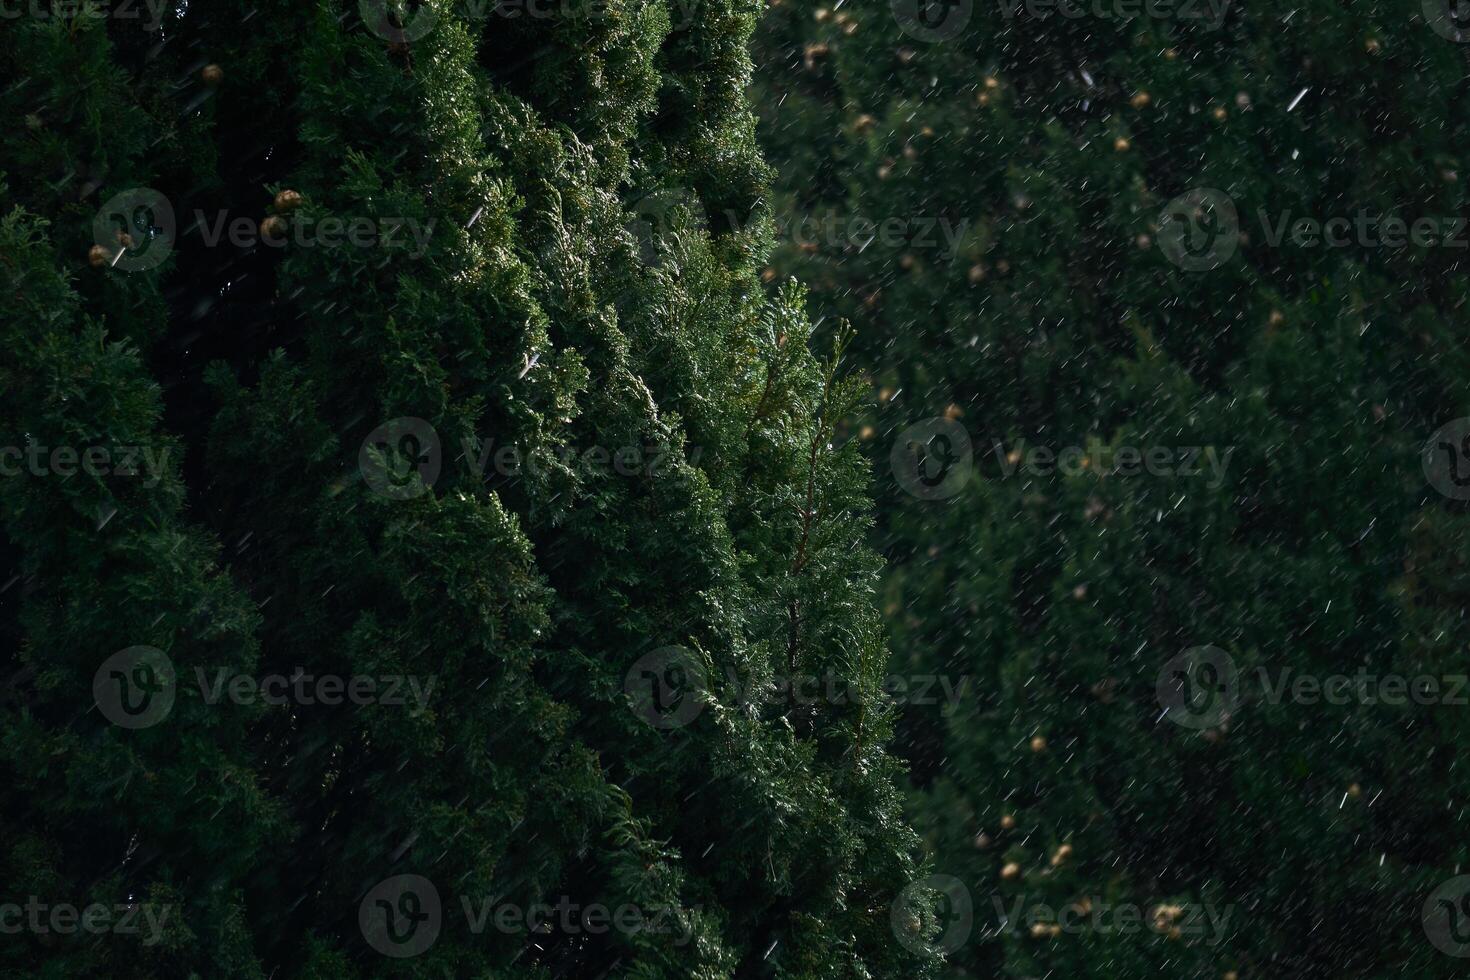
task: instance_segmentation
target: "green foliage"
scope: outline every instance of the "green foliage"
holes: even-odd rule
[[[169,451],[154,480],[31,472],[1,479],[10,684],[2,719],[6,900],[151,902],[173,913],[158,937],[22,934],[0,949],[0,967],[16,975],[268,977],[916,977],[934,964],[894,943],[887,909],[914,874],[917,837],[902,824],[874,594],[878,561],[865,547],[867,467],[843,428],[862,394],[839,358],[814,359],[801,289],[765,298],[757,272],[768,243],[756,224],[719,225],[709,215],[757,213],[766,178],[745,101],[750,4],[705,3],[691,19],[658,3],[620,2],[511,19],[484,5],[434,3],[387,25],[431,24],[411,42],[373,34],[355,4],[265,2],[195,4],[166,14],[160,38],[121,18],[23,19],[0,35],[6,118],[39,120],[0,152],[4,288],[12,298],[0,392],[4,445],[146,445]],[[346,678],[403,676],[433,683],[422,705],[210,702],[207,678],[293,676],[302,672]],[[92,675],[116,650],[152,646],[178,671],[174,709],[151,728],[123,729],[92,708]],[[402,874],[428,878],[444,905],[437,941],[410,958],[385,958],[358,925],[377,885]],[[671,645],[699,652],[712,678],[689,725],[662,731],[638,716],[625,689],[640,656]],[[152,186],[172,204],[178,229],[166,263],[130,270],[117,256],[160,241],[93,240],[93,215],[119,191]],[[666,912],[671,930],[476,929],[465,906],[554,904]],[[416,462],[367,438],[391,419],[431,428],[441,468],[391,494],[373,479]],[[837,672],[862,693],[844,704],[792,705],[760,683],[796,670]],[[335,219],[399,223],[423,238],[363,247],[303,236]],[[640,236],[636,204],[652,191],[690,189],[693,206]],[[588,449],[656,451],[657,462],[628,474]],[[210,238],[242,217],[283,244]],[[483,462],[508,446],[524,464],[512,473]]]
[[[898,669],[970,678],[957,707],[906,710],[896,744],[914,768],[913,814],[943,871],[965,881],[975,902],[975,935],[949,957],[954,976],[1222,977],[1452,976],[1458,962],[1430,945],[1418,920],[1426,897],[1467,863],[1459,822],[1467,781],[1457,756],[1470,724],[1459,706],[1270,702],[1257,678],[1266,673],[1460,675],[1466,536],[1463,508],[1426,485],[1419,450],[1440,425],[1467,413],[1464,248],[1272,244],[1264,230],[1289,218],[1396,214],[1403,218],[1464,216],[1464,50],[1430,28],[1421,3],[1308,3],[1288,11],[1230,5],[1220,26],[1160,17],[1049,17],[975,4],[965,30],[938,44],[903,36],[886,1],[860,0],[826,8],[774,5],[756,46],[763,141],[778,177],[774,198],[794,229],[803,216],[836,215],[839,227],[900,221],[903,239],[781,241],[770,274],[808,280],[821,322],[858,325],[854,355],[881,393],[870,446],[881,478],[879,539],[891,563],[882,590]],[[998,908],[1065,907],[1084,898],[1115,903],[1208,905],[1233,914],[1223,934],[1171,939],[1151,928],[1048,936],[999,927]],[[1163,720],[1155,689],[1160,669],[1183,650],[1206,644],[1226,650],[1240,671],[1246,700],[1224,726],[1199,732]],[[1214,447],[1227,461],[1219,478],[1013,470],[1006,453],[1036,447]],[[978,477],[947,500],[916,500],[891,479],[890,450],[914,422],[944,415],[970,434]],[[1235,201],[1242,234],[1231,257],[1214,268],[1189,272],[1168,258],[1162,217],[1170,201],[1196,188],[1218,188]],[[916,218],[964,227],[952,249],[916,240]]]

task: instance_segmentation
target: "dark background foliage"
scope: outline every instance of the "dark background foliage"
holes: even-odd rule
[[[1343,248],[1272,242],[1265,231],[1288,218],[1431,217],[1464,224],[1467,46],[1446,35],[1432,3],[1382,2],[1228,5],[1218,22],[1138,5],[948,4],[929,13],[947,36],[936,42],[899,29],[894,4],[871,0],[811,6],[775,2],[757,35],[757,104],[779,212],[792,216],[767,275],[810,282],[814,316],[825,325],[849,318],[879,401],[864,432],[877,477],[884,605],[897,670],[968,678],[967,698],[904,711],[896,748],[912,767],[911,813],[942,870],[973,893],[975,933],[949,956],[952,976],[1179,977],[1440,977],[1459,967],[1426,940],[1419,913],[1434,887],[1465,869],[1464,706],[1269,702],[1259,674],[1463,675],[1467,525],[1464,507],[1427,483],[1419,452],[1434,431],[1467,412],[1465,247],[1350,239]],[[1172,938],[1167,928],[1055,935],[1001,922],[1001,910],[1102,901],[1230,911],[1228,929]],[[1223,649],[1240,671],[1242,702],[1224,724],[1192,729],[1163,719],[1155,682],[1170,659],[1200,645]],[[1009,452],[1072,447],[1214,447],[1229,460],[1222,477],[1010,470]],[[918,422],[944,418],[971,437],[976,478],[942,500],[917,499],[900,485],[890,454]],[[1168,256],[1169,202],[1205,187],[1234,200],[1241,232],[1219,264],[1190,272]],[[944,220],[965,231],[952,246],[924,229]]]

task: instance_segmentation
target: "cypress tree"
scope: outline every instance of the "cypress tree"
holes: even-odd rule
[[[813,353],[803,291],[793,283],[767,294],[757,277],[772,238],[746,88],[753,14],[746,4],[580,3],[520,11],[470,4],[215,2],[161,10],[155,30],[105,3],[96,14],[25,15],[0,33],[4,107],[27,131],[0,151],[5,279],[13,304],[1,395],[7,447],[150,447],[161,464],[140,472],[64,473],[54,460],[3,479],[9,693],[3,723],[7,899],[166,909],[165,925],[133,935],[23,933],[0,954],[8,971],[128,976],[905,977],[926,975],[935,958],[921,943],[894,941],[893,919],[924,933],[923,902],[910,902],[917,838],[902,824],[870,551],[865,461],[843,427],[866,387],[850,377],[841,342]],[[634,927],[558,918],[503,927],[497,909],[633,909]],[[813,701],[790,695],[793,675],[839,677],[844,697]]]

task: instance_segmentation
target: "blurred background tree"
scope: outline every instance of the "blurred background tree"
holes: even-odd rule
[[[1470,865],[1462,828],[1470,782],[1460,751],[1470,727],[1463,704],[1303,703],[1267,696],[1283,675],[1463,675],[1467,528],[1464,505],[1431,486],[1420,453],[1440,426],[1470,413],[1465,336],[1467,54],[1452,8],[1414,2],[1312,2],[1276,8],[1225,5],[847,2],[809,6],[774,0],[758,33],[756,102],[783,235],[764,277],[807,281],[820,324],[850,320],[879,405],[859,433],[878,472],[884,608],[896,671],[969,678],[961,700],[905,709],[896,745],[913,769],[912,815],[944,871],[973,891],[975,935],[948,956],[953,977],[1451,977],[1463,963],[1431,945],[1419,920],[1430,893]],[[1007,919],[1012,910],[1102,904],[1142,907],[1140,929],[1056,931]],[[1180,678],[1226,686],[1233,700],[1163,709]],[[1291,231],[1297,220],[1349,219],[1336,245]],[[1125,454],[1169,449],[1167,474]],[[1415,243],[1404,229],[1433,218],[1435,235]],[[1206,907],[1225,924],[1184,925]],[[1197,447],[1196,475],[1179,471]]]

